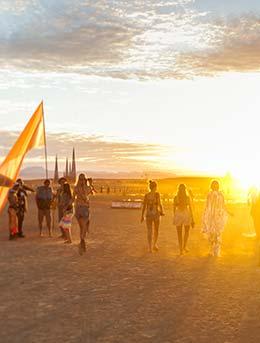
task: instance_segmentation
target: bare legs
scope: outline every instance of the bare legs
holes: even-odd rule
[[[52,238],[51,221],[51,217],[50,210],[48,209],[43,209],[45,210],[39,209],[38,212],[38,220],[39,224],[40,236],[41,236],[44,234],[42,233],[43,225],[44,216],[46,219],[46,223],[48,230],[50,238],[51,236]]]
[[[182,226],[177,226],[177,230],[178,240],[180,252],[181,256],[183,253],[183,252],[187,252],[187,244],[189,236],[190,226],[185,226],[184,239],[183,238],[182,230]]]
[[[158,218],[158,220],[148,219],[148,217],[146,221],[147,227],[147,233],[148,247],[148,251],[151,252],[154,250],[154,251],[158,251],[157,240],[158,242],[159,228],[160,222]]]
[[[81,218],[78,219],[78,221],[80,229],[80,253],[85,252],[86,250],[86,246],[85,242],[86,234],[89,233],[89,220],[90,219],[81,217]]]

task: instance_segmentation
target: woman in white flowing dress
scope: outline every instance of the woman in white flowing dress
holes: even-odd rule
[[[225,206],[225,202],[223,193],[219,191],[219,182],[215,180],[211,182],[211,190],[207,197],[206,205],[203,217],[203,233],[207,234],[209,239],[210,247],[210,255],[215,256],[220,256],[222,236],[222,232],[224,231],[224,227],[227,221],[227,215],[228,213]]]

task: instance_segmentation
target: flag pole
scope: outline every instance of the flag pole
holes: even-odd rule
[[[44,140],[45,144],[44,143],[45,150],[44,148],[45,152],[45,165],[46,179],[48,179],[48,169],[47,154],[47,143],[46,136],[45,121],[44,109],[43,105],[43,101],[42,100],[42,105],[43,121],[44,136]]]

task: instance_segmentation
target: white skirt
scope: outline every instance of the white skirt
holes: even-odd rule
[[[176,209],[173,219],[173,225],[178,226],[190,226],[192,221],[192,218],[189,210],[187,209],[182,210]]]

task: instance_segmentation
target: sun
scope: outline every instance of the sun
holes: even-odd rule
[[[245,167],[244,168],[240,168],[240,169],[233,172],[234,177],[237,181],[239,186],[245,191],[251,189],[249,188],[254,187],[260,189],[260,173],[258,168],[253,168],[255,169]]]

